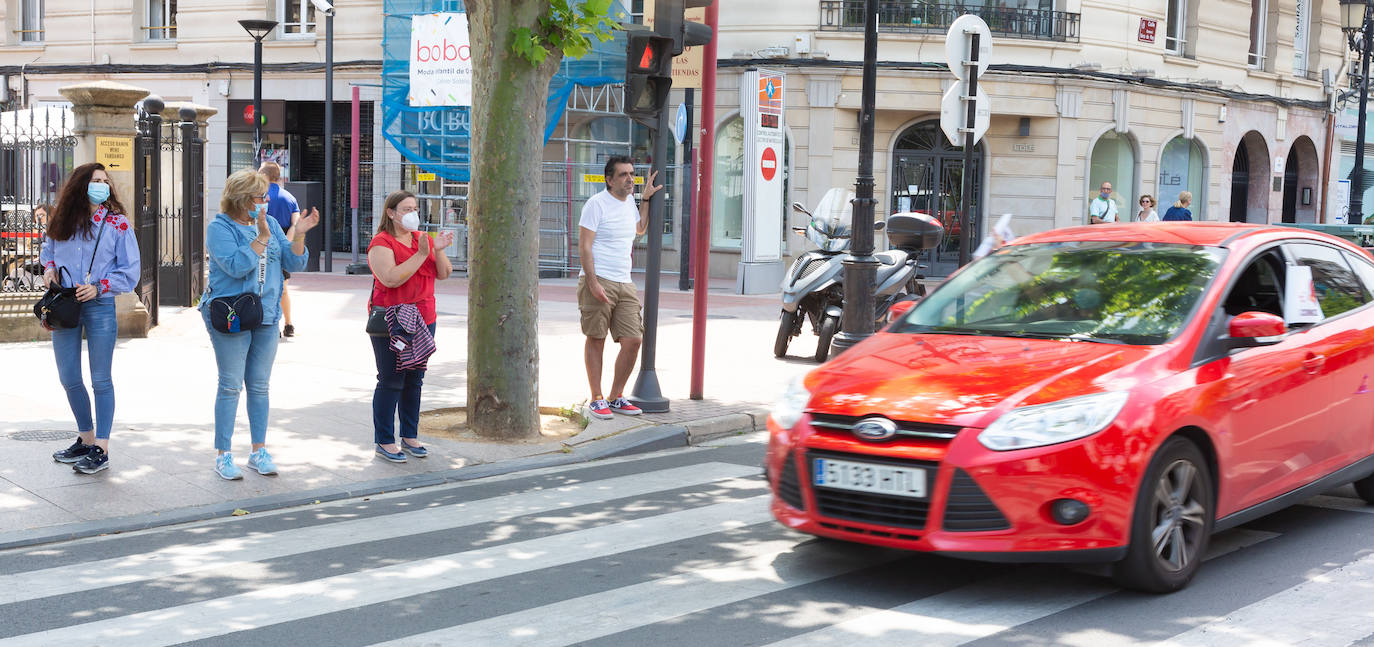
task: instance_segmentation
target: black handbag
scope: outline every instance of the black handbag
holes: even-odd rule
[[[250,331],[261,326],[263,322],[263,311],[260,296],[265,282],[266,270],[267,250],[259,257],[258,278],[258,293],[248,292],[237,295],[214,298],[209,305],[209,318],[213,327],[221,333],[237,333]]]
[[[371,297],[369,297],[369,312],[365,327],[365,331],[371,336],[384,337],[390,337],[389,326],[385,318],[387,307],[371,305]],[[374,288],[377,283],[374,277]]]
[[[69,271],[64,266],[58,268],[58,285],[49,287],[47,291],[34,306],[33,310],[43,327],[48,330],[76,328],[80,323],[82,308],[82,302],[77,299],[75,282],[71,280]],[[101,218],[101,225],[91,255],[91,259],[85,278],[88,284],[106,223],[103,208],[98,214]],[[65,272],[71,285],[69,288],[62,285],[62,276]]]
[[[64,266],[58,269],[58,285],[50,286],[47,291],[34,306],[34,313],[45,329],[51,331],[55,329],[68,329],[77,327],[80,322],[82,304],[76,297],[76,287],[62,287],[62,275],[66,273],[70,284],[70,275]]]

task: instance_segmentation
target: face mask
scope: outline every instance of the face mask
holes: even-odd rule
[[[110,196],[110,185],[97,182],[90,182],[88,186],[87,194],[89,199],[92,204],[101,204]]]
[[[418,231],[420,227],[420,219],[417,211],[412,211],[402,214],[401,224],[404,229],[411,232]]]
[[[1102,191],[1101,190],[1100,195],[1103,199],[1108,199],[1110,195],[1110,191]]]
[[[266,204],[255,204],[254,209],[254,215],[256,218],[260,218],[266,213],[268,205]]]

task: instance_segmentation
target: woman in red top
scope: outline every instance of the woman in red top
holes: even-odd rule
[[[450,260],[441,252],[453,242],[452,232],[443,232],[433,237],[419,231],[418,201],[412,192],[396,191],[387,196],[377,230],[369,245],[367,257],[374,280],[371,305],[383,307],[414,303],[432,335],[436,325],[435,280],[448,278],[452,271]],[[424,368],[397,371],[397,355],[389,337],[371,337],[377,369],[377,384],[372,402],[376,453],[392,462],[406,462],[406,452],[418,458],[427,456],[428,452],[418,441],[418,426]],[[397,445],[395,437],[395,420],[399,412],[401,444]]]

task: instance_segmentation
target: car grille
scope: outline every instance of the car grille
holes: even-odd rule
[[[805,503],[803,498],[793,455],[788,453],[783,462],[783,467],[777,483],[777,494],[787,504],[798,510],[805,510]]]
[[[947,499],[943,520],[943,528],[948,531],[960,532],[1002,530],[1010,528],[1010,523],[972,477],[962,470],[956,469],[951,484]]]
[[[893,420],[898,428],[896,437],[918,438],[940,442],[948,442],[954,438],[960,430],[960,426],[909,422]],[[823,429],[849,432],[857,422],[871,416],[849,416],[811,412],[811,426]]]
[[[923,529],[929,512],[929,500],[919,500],[906,497],[813,487],[812,491],[817,505],[817,512],[826,517],[904,528]],[[808,452],[807,475],[811,474],[812,458],[829,458],[906,466],[918,466],[928,469],[928,488],[934,485],[936,463],[929,462],[885,459],[864,455],[841,454],[825,452]]]

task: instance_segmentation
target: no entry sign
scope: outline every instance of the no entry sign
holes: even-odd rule
[[[762,176],[765,181],[771,181],[777,172],[778,162],[776,151],[771,147],[766,147],[762,154],[760,167]]]

